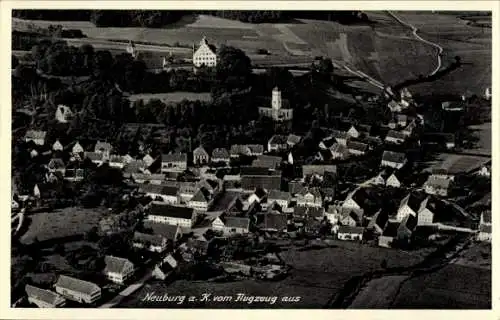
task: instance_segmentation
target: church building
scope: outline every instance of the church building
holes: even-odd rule
[[[259,113],[264,116],[272,118],[275,121],[291,121],[293,118],[293,109],[285,107],[283,107],[283,103],[281,95],[281,91],[276,87],[272,90],[271,107],[259,107]]]

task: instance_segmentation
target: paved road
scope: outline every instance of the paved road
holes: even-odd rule
[[[422,42],[430,45],[438,49],[437,61],[437,65],[435,69],[430,73],[430,77],[436,73],[440,70],[442,63],[442,61],[441,56],[443,52],[443,48],[439,45],[436,43],[427,40],[418,35],[418,28],[413,25],[408,23],[404,21],[392,12],[388,11],[388,14],[398,21],[399,23],[412,29],[412,32],[416,39]]]

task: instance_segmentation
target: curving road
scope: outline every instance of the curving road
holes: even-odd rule
[[[442,65],[442,61],[441,56],[443,52],[443,47],[442,47],[436,43],[427,40],[418,35],[418,28],[406,22],[401,19],[396,15],[390,11],[387,11],[389,15],[398,21],[399,23],[412,29],[412,32],[416,39],[422,42],[430,45],[438,49],[437,61],[437,65],[435,69],[429,74],[431,76],[437,73],[440,69]]]

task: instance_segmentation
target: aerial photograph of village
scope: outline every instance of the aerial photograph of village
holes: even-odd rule
[[[11,213],[10,308],[394,309],[492,309],[491,203],[492,11],[388,11],[102,10],[12,9],[11,68]]]

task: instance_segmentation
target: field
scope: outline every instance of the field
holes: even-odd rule
[[[244,302],[225,302],[205,304],[200,302],[196,304],[184,304],[183,307],[238,308],[324,308],[351,277],[375,270],[380,269],[381,262],[385,259],[389,267],[408,266],[417,263],[422,260],[424,252],[417,252],[412,254],[399,251],[337,241],[333,247],[316,250],[300,251],[295,248],[282,252],[281,257],[293,268],[289,277],[279,282],[265,282],[253,280],[246,280],[228,283],[176,281],[168,285],[158,282],[150,283],[127,300],[119,307],[162,308],[179,306],[172,302],[155,302],[141,301],[147,293],[154,292],[160,295],[167,292],[169,296],[176,295],[192,295],[199,296],[204,293],[210,293],[214,295],[234,296],[238,293],[259,296],[299,296],[302,300],[294,303],[279,301],[272,305],[265,305],[257,303],[248,305]]]
[[[395,297],[402,282],[407,279],[407,276],[388,276],[370,281],[365,288],[362,289],[349,307],[351,309],[367,309],[386,308],[391,305],[392,301]]]
[[[471,259],[477,250],[485,250],[481,247],[472,247],[465,253],[465,257],[433,273],[415,277],[404,283],[392,306],[396,308],[419,308],[452,309],[458,308],[463,309],[487,309],[491,308],[491,288],[492,284],[491,263],[491,252],[489,257],[489,269],[484,261],[488,259],[482,258],[480,263]],[[468,263],[463,263],[464,259]]]
[[[156,99],[160,100],[165,104],[181,102],[183,100],[196,101],[194,100],[206,101],[210,101],[211,97],[210,93],[205,93],[183,92],[168,92],[170,93],[148,94],[137,94],[131,95],[127,98],[132,102],[142,99],[146,104],[148,100]]]
[[[35,238],[41,241],[78,235],[82,235],[93,227],[98,227],[99,220],[103,215],[103,209],[86,209],[75,207],[77,208],[68,208],[51,212],[47,212],[37,213],[31,216],[31,223],[28,230],[21,238],[21,242],[27,244],[32,243]]]
[[[482,165],[491,160],[484,157],[473,156],[467,155],[462,155],[442,153],[439,156],[436,162],[430,166],[429,170],[438,169],[444,169],[451,173],[466,173],[478,168]]]
[[[468,128],[474,131],[473,135],[479,139],[476,145],[476,148],[471,150],[465,150],[468,152],[475,152],[483,154],[491,155],[492,137],[492,132],[491,123],[490,122],[474,126],[471,126]]]

